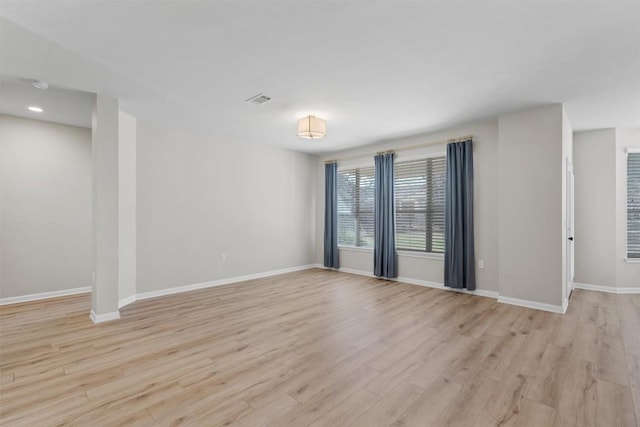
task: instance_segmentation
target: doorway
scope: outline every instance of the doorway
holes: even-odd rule
[[[574,228],[574,175],[572,161],[567,157],[566,201],[566,234],[567,238],[566,253],[566,295],[568,299],[573,289],[573,282],[575,273]]]

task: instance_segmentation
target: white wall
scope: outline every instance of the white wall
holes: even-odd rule
[[[436,141],[440,141],[469,134],[473,134],[475,175],[475,190],[474,199],[476,260],[485,260],[485,269],[476,269],[478,290],[498,292],[498,235],[497,210],[498,196],[497,189],[498,169],[498,119],[477,122],[446,130],[387,141],[357,149],[323,155],[316,164],[318,178],[316,183],[317,203],[316,216],[318,220],[316,226],[316,263],[323,264],[324,172],[324,160],[357,156],[356,159],[340,162],[338,167],[356,165],[373,164],[373,152]],[[444,262],[442,257],[428,258],[400,253],[398,259],[399,277],[441,284],[445,281],[443,277]],[[373,250],[340,248],[340,262],[341,268],[373,273]],[[437,152],[445,154],[446,145],[442,143],[415,150],[397,151],[397,160],[418,155]]]
[[[563,264],[565,234],[563,216],[564,206],[563,189],[565,162],[563,144],[563,105],[554,105],[505,115],[499,117],[499,258],[499,280],[501,297],[535,302],[560,307],[563,303],[563,289],[565,281]]]
[[[0,139],[1,213],[0,217],[1,249],[0,297],[5,298],[91,286],[91,196],[92,192],[91,143],[91,130],[10,116],[0,116]]]
[[[305,265],[314,262],[315,236],[312,231],[315,220],[315,157],[308,155],[271,147],[246,144],[160,126],[139,120],[137,129],[137,293],[146,292]]]

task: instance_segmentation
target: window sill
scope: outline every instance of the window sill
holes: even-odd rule
[[[440,260],[444,260],[444,254],[434,253],[423,252],[403,251],[398,251],[398,255],[404,257],[418,258],[429,259]]]
[[[444,260],[444,254],[432,253],[421,252],[405,251],[399,250],[397,252],[399,257],[420,258],[425,259]],[[373,253],[373,248],[360,247],[350,246],[338,246],[339,250],[344,250],[354,252]]]
[[[640,258],[625,258],[625,263],[630,264],[640,264]]]
[[[356,252],[360,252],[373,253],[373,248],[360,247],[350,246],[339,246],[338,249],[341,250],[346,250]]]

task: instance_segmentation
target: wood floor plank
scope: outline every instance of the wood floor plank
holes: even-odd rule
[[[578,359],[571,361],[566,383],[561,393],[558,404],[558,410],[556,421],[557,426],[564,426],[587,427],[596,425],[597,395],[597,387],[596,368],[593,362]]]
[[[453,364],[457,361],[463,358],[469,348],[474,344],[474,340],[467,337],[455,334],[450,339],[442,348],[439,352],[435,352],[431,357],[427,358],[418,369],[416,369],[408,379],[412,383],[421,387],[426,388]]]
[[[638,325],[640,325],[640,310],[634,302],[640,298],[630,298],[625,295],[617,295],[615,303],[620,320],[621,333],[625,346],[626,352],[640,357],[640,333],[638,333]]]
[[[140,301],[123,308],[119,320],[96,325],[89,320],[90,294],[0,306],[0,425],[32,426],[93,425],[170,426],[174,425],[303,426],[391,425],[398,426],[615,426],[640,424],[640,297],[574,290],[566,316],[501,304],[492,299],[319,269],[310,270]]]
[[[402,415],[395,420],[393,425],[411,427],[421,427],[434,425],[435,420],[440,416],[460,391],[462,386],[444,377],[440,377],[433,381],[430,385]]]
[[[519,307],[504,304],[498,306],[498,311],[487,330],[487,332],[501,337],[510,334],[516,322],[522,314],[522,309]]]
[[[629,371],[629,377],[632,395],[635,411],[636,416],[638,424],[640,425],[640,356],[636,356],[635,354],[627,354],[627,364]]]
[[[578,322],[569,317],[562,317],[556,322],[555,327],[552,334],[550,338],[551,342],[559,346],[567,348],[572,344],[577,326]]]
[[[487,426],[500,426],[515,425],[515,419],[521,410],[525,399],[526,391],[530,378],[522,374],[517,374],[513,373],[502,379],[502,384],[499,390],[497,390],[495,399],[491,398],[481,411],[479,416],[474,425],[478,427]]]
[[[536,375],[543,358],[546,348],[550,340],[550,334],[537,330],[533,330],[529,333],[525,334],[518,334],[514,332],[514,340],[519,335],[524,336],[524,341],[521,346],[516,357],[514,357],[509,367],[511,370],[531,376]]]
[[[380,400],[380,397],[370,392],[363,388],[361,388],[324,414],[315,422],[310,426],[314,427],[345,426],[350,425],[365,412]]]
[[[633,402],[628,388],[621,385],[600,380],[597,380],[597,393],[598,397],[597,404],[597,416],[596,423],[600,426],[625,427],[632,427],[636,426],[636,418],[634,413]]]
[[[525,340],[525,335],[515,334],[501,337],[499,341],[488,355],[482,360],[479,368],[477,374],[499,381],[505,376],[513,364],[515,359],[519,357],[519,353]]]
[[[5,385],[13,382],[14,380],[14,374],[11,372],[6,372],[8,373],[4,373],[0,374],[0,385]]]
[[[568,371],[572,362],[569,351],[565,348],[550,343],[547,346],[538,370],[532,381],[527,393],[527,398],[556,409],[568,375]]]
[[[597,358],[596,369],[596,374],[598,378],[609,382],[613,382],[628,387],[629,383],[628,373],[626,363],[626,355],[621,337],[615,335],[610,332],[606,331],[603,327],[599,327],[597,333],[597,338],[598,342],[596,360]]]
[[[465,384],[475,377],[477,372],[481,367],[486,359],[494,349],[500,340],[500,338],[490,334],[486,334],[474,340],[473,344],[469,347],[461,357],[449,364],[447,368],[442,375],[460,384]]]
[[[88,407],[86,396],[81,393],[75,393],[73,394],[66,394],[60,398],[41,403],[37,406],[29,407],[22,411],[11,414],[2,414],[2,425],[13,426],[38,426],[61,425],[67,425],[68,413],[75,413]]]
[[[430,339],[412,352],[404,357],[401,361],[383,371],[375,378],[365,385],[366,389],[381,397],[386,396],[390,390],[394,388],[403,381],[407,381],[414,376],[414,372],[422,366],[430,358],[439,353],[446,344],[445,342],[441,342],[434,339]]]
[[[99,424],[104,427],[116,427],[127,426],[146,427],[157,426],[157,422],[154,420],[146,409],[142,409],[129,415],[125,417],[110,417]]]
[[[572,348],[573,357],[578,358],[582,358],[593,362],[597,362],[598,352],[598,338],[597,327],[593,325],[584,323],[579,323],[576,329],[575,337],[574,338]]]
[[[325,389],[314,395],[304,403],[296,407],[284,416],[275,420],[269,425],[274,427],[279,426],[306,426],[311,424],[319,419],[323,415],[335,407],[343,400],[347,398],[357,391],[372,378],[378,373],[368,367],[364,366],[343,379],[340,383],[336,383],[333,387]]]
[[[296,406],[301,404],[298,401],[286,394],[281,394],[273,400],[269,404],[257,409],[253,408],[248,412],[230,423],[233,427],[262,427],[266,426],[276,419],[281,417],[292,410]]]
[[[434,425],[441,426],[473,426],[480,415],[481,411],[490,400],[494,399],[499,390],[499,383],[493,380],[480,376],[476,376],[470,381],[456,394],[451,402],[440,416],[435,420]]]
[[[407,410],[410,405],[421,395],[424,389],[407,382],[401,382],[384,397],[358,418],[355,422],[350,425],[353,427],[385,427],[390,425]]]
[[[531,400],[525,399],[520,412],[515,420],[514,425],[520,427],[536,427],[553,426],[556,418],[557,413],[555,409]],[[603,427],[607,425],[608,424],[604,424]]]

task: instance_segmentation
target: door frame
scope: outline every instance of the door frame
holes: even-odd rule
[[[566,234],[567,239],[566,252],[566,292],[567,297],[568,299],[573,289],[573,284],[575,273],[575,205],[574,201],[575,197],[575,189],[573,165],[571,159],[567,157],[566,162],[567,169],[566,170]]]

